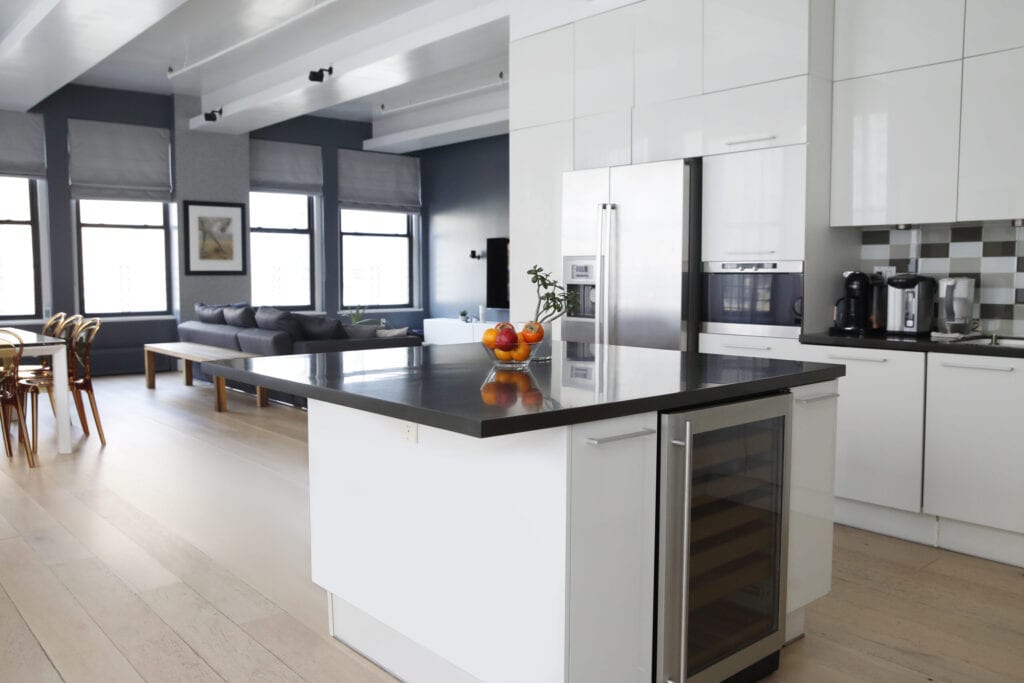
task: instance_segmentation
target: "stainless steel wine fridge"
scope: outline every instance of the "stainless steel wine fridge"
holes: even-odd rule
[[[722,681],[759,663],[762,667],[783,645],[785,624],[786,553],[788,526],[791,396],[787,394],[695,411],[664,414],[661,422],[659,511],[658,590],[656,626],[656,682],[663,683]]]

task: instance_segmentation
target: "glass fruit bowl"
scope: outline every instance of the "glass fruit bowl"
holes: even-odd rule
[[[541,342],[531,343],[518,340],[515,344],[497,345],[493,349],[481,341],[481,346],[492,360],[495,368],[514,370],[526,370],[529,365]]]

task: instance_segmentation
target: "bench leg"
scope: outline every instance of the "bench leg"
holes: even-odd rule
[[[256,390],[257,403],[258,407],[267,407],[269,404],[269,392],[267,388],[258,386],[257,385]]]
[[[145,377],[147,389],[155,389],[155,352],[145,349],[144,355]]]
[[[191,360],[184,360],[184,384],[187,386],[193,386],[193,366]]]
[[[226,395],[226,381],[224,377],[215,375],[214,380],[216,400],[216,412],[225,412],[227,400]]]

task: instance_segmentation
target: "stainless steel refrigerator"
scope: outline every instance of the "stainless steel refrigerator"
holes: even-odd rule
[[[699,236],[700,160],[672,161],[567,172],[563,174],[561,232],[564,282],[578,293],[580,304],[576,311],[562,320],[561,337],[565,341],[683,350],[696,347],[697,326],[690,323],[689,311],[698,311],[697,302],[690,299],[699,291],[690,278],[699,274]]]

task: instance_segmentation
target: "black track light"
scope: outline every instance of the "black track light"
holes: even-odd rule
[[[326,75],[333,75],[333,66],[329,66],[329,67],[316,70],[311,70],[308,75],[309,80],[315,82],[324,82]]]
[[[223,108],[218,108],[220,109],[215,109],[208,112],[204,113],[204,117],[205,121],[210,122],[216,122],[223,113]]]

